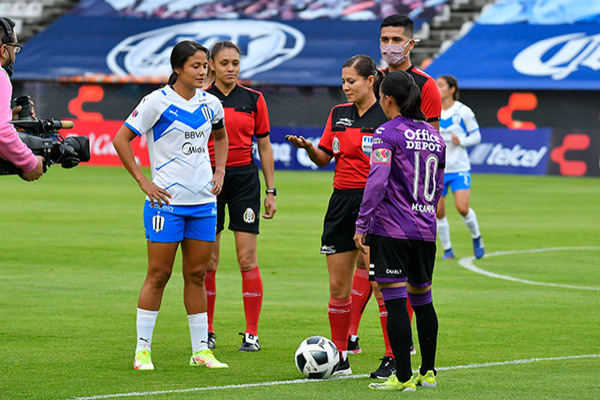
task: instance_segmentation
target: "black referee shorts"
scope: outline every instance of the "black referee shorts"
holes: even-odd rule
[[[217,197],[217,233],[220,233],[224,228],[225,212],[225,205],[227,205],[229,216],[229,221],[228,230],[237,231],[259,234],[260,204],[260,183],[257,166],[253,163],[248,165],[237,167],[227,167],[226,170],[222,191]]]
[[[356,247],[353,239],[355,231],[355,225],[363,195],[364,189],[351,189],[343,190],[335,189],[330,199],[327,211],[325,216],[323,232],[321,242],[321,254],[333,254],[356,250]]]
[[[369,274],[370,280],[374,280],[378,282],[408,282],[411,286],[418,287],[425,287],[430,285],[432,281],[436,249],[436,242],[406,239],[398,239],[370,234],[370,267]]]

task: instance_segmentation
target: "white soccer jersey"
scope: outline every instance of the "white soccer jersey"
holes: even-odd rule
[[[203,204],[216,201],[216,197],[211,192],[212,171],[207,144],[213,128],[218,129],[223,127],[224,111],[220,101],[213,95],[198,89],[195,96],[189,100],[184,99],[168,85],[145,96],[124,124],[140,136],[146,135],[153,182],[173,195],[169,202],[174,205],[186,205]]]
[[[440,132],[446,144],[446,160],[445,173],[449,173],[467,171],[471,169],[469,158],[466,148],[477,144],[481,141],[481,136],[478,123],[472,110],[468,106],[456,100],[453,105],[446,110],[442,110],[440,124]],[[460,139],[460,146],[453,145],[452,138],[453,133]]]

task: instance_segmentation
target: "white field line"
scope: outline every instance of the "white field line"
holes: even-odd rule
[[[487,271],[476,266],[474,263],[475,258],[472,256],[459,259],[458,264],[464,268],[473,272],[490,277],[500,279],[527,284],[575,289],[583,290],[600,291],[600,287],[592,287],[569,285],[534,281],[516,278],[511,276],[498,274]],[[557,251],[576,250],[600,250],[600,247],[558,247],[554,248],[549,248],[507,251],[486,254],[484,258],[514,254],[531,253],[536,253]]]
[[[369,376],[368,374],[363,374],[359,375],[353,375],[336,377],[328,380],[316,380],[302,379],[266,382],[245,384],[233,385],[217,386],[155,391],[122,393],[72,398],[67,400],[92,400],[142,396],[196,392],[259,387],[295,384],[325,382],[333,380],[365,378]],[[498,366],[526,364],[547,361],[554,361],[578,359],[591,358],[600,358],[600,354],[589,354],[587,355],[582,355],[558,357],[536,358],[507,361],[470,364],[435,368],[440,371],[471,369]]]

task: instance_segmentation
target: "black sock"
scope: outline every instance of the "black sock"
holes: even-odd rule
[[[405,382],[411,379],[412,373],[410,359],[410,347],[412,340],[412,335],[409,317],[406,304],[406,298],[396,298],[398,299],[385,300],[385,304],[388,314],[387,330],[391,347],[396,361],[397,377],[400,382]]]
[[[422,361],[420,371],[421,375],[425,375],[428,370],[433,370],[434,372],[438,327],[438,319],[432,302],[426,305],[413,307],[416,317],[418,336]]]

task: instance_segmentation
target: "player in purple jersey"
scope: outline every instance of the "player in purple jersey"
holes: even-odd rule
[[[420,92],[412,77],[404,71],[395,71],[385,76],[380,89],[380,105],[390,120],[378,128],[374,134],[371,167],[356,225],[355,242],[360,251],[366,252],[365,239],[366,233],[370,235],[371,272],[381,289],[388,314],[387,330],[397,366],[396,374],[391,375],[384,383],[371,383],[368,388],[375,390],[398,391],[415,391],[417,385],[432,387],[436,385],[435,359],[438,323],[431,295],[431,286],[436,247],[436,209],[443,187],[443,170],[445,166],[445,144],[439,132],[427,122],[425,116],[420,109],[421,101]],[[417,318],[417,329],[421,352],[421,367],[416,376],[412,376],[410,353],[412,338],[409,315],[406,306],[407,295],[410,300]]]

